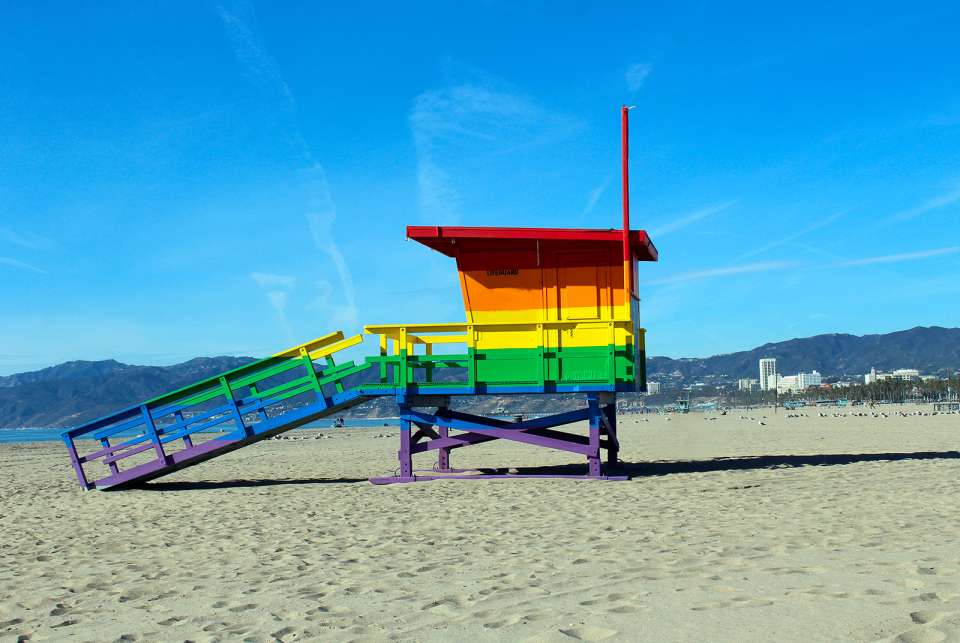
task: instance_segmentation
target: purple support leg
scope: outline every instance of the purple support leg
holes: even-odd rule
[[[65,435],[63,439],[67,447],[70,459],[75,472],[82,489],[87,490],[91,488],[91,486],[87,480],[82,464],[77,454],[75,444],[71,436]]]
[[[607,463],[610,465],[616,465],[619,461],[618,457],[619,453],[619,444],[617,432],[616,407],[615,403],[605,404],[604,412],[607,423],[608,446],[607,449]]]
[[[438,470],[446,472],[450,471],[450,447],[442,447],[438,449]],[[449,428],[444,426],[440,426],[438,427],[440,438],[443,439],[449,438]]]
[[[600,454],[600,445],[601,411],[597,397],[591,394],[588,398],[588,403],[590,412],[589,421],[589,449],[587,454],[588,466],[588,476],[593,477],[600,477],[601,473]]]
[[[495,478],[562,478],[604,480],[627,480],[627,476],[614,476],[604,475],[601,462],[601,452],[605,447],[612,462],[616,462],[619,445],[617,441],[615,419],[615,397],[611,394],[587,394],[588,408],[531,419],[516,423],[461,412],[438,406],[435,414],[418,409],[428,405],[421,399],[414,405],[400,403],[400,470],[396,476],[370,478],[373,484],[386,484],[445,479],[473,480]],[[515,474],[496,472],[486,469],[468,470],[450,468],[449,453],[452,449],[466,447],[487,442],[492,440],[508,440],[587,456],[588,475],[548,474]],[[412,454],[438,450],[438,462],[435,470],[418,472],[415,476],[412,467]],[[589,420],[589,436],[565,433],[550,428],[585,420]],[[420,428],[415,434],[411,434],[412,424]],[[450,436],[451,429],[458,432]]]
[[[411,421],[407,418],[402,416],[400,422],[400,449],[398,453],[399,463],[399,478],[411,478],[413,475],[412,466],[411,443]]]

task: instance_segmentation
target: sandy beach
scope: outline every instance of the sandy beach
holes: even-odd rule
[[[395,428],[326,431],[327,439],[271,440],[159,480],[146,489],[111,493],[79,491],[61,444],[1,445],[5,465],[0,472],[0,640],[130,641],[135,640],[271,640],[770,641],[960,641],[960,415],[901,416],[890,406],[887,417],[852,417],[859,409],[840,410],[846,417],[819,417],[816,408],[797,418],[773,410],[620,418],[627,483],[562,480],[446,481],[374,487],[365,478],[394,473]],[[555,467],[579,460],[521,445],[494,443],[452,453],[455,466]],[[433,460],[426,454],[414,465],[429,469]]]

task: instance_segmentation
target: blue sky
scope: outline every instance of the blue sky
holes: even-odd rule
[[[406,224],[618,227],[619,104],[637,104],[632,114],[632,208],[634,225],[651,231],[662,261],[641,266],[642,314],[651,355],[700,356],[748,348],[766,342],[827,332],[873,333],[931,324],[957,326],[960,315],[960,6],[953,3],[668,3],[401,3],[225,2],[3,3],[0,9],[0,375],[71,360],[114,358],[133,363],[168,364],[204,354],[264,354],[338,328],[355,332],[363,323],[457,321],[463,314],[452,261],[403,238]]]

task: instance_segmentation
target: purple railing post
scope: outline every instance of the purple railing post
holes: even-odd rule
[[[608,435],[607,462],[610,466],[618,464],[619,447],[619,442],[617,432],[616,405],[614,397],[614,401],[606,405],[604,410],[608,425]]]
[[[589,451],[587,455],[588,465],[588,476],[593,477],[601,477],[600,450],[600,443],[601,411],[598,398],[596,394],[591,394],[587,396],[589,412]]]
[[[438,469],[447,473],[450,469],[450,453],[451,449],[448,447],[442,447],[438,449]],[[449,428],[445,426],[438,426],[439,435],[441,439],[445,439],[449,437]]]
[[[411,443],[411,421],[407,413],[409,408],[401,407],[400,432],[400,448],[398,455],[400,467],[399,476],[402,478],[413,478],[412,466]]]
[[[87,490],[91,488],[91,486],[88,482],[86,476],[79,458],[76,449],[72,436],[64,434],[63,439],[67,447],[70,459],[75,472],[82,489]]]
[[[146,433],[152,442],[159,461],[166,463],[167,459],[162,443],[156,429],[151,413],[145,404],[140,406],[142,416],[145,424]]]

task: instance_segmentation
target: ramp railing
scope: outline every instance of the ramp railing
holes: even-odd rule
[[[115,479],[136,477],[130,471],[139,467],[146,473],[182,463],[191,457],[205,455],[228,443],[252,441],[266,432],[279,432],[286,425],[318,413],[343,401],[344,378],[369,368],[369,364],[356,365],[352,360],[337,365],[332,355],[362,342],[362,334],[347,338],[338,331],[174,391],[68,430],[61,434],[68,448],[75,471],[82,486],[86,488]],[[87,472],[90,465],[105,465],[109,474],[105,478],[91,482]],[[203,445],[193,444],[198,433],[219,433],[217,437]],[[76,442],[94,440],[94,449],[83,454],[78,453]],[[315,364],[322,358],[324,365]]]

